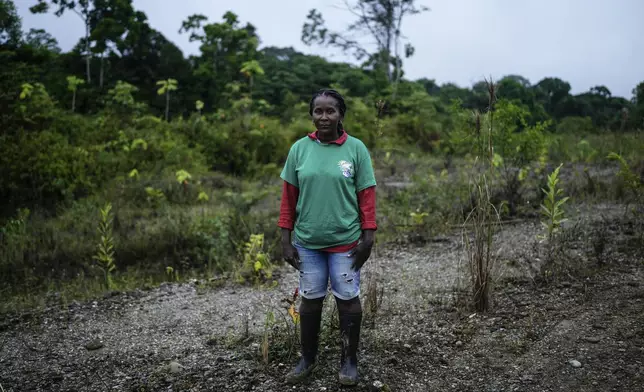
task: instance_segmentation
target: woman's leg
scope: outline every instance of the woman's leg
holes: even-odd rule
[[[327,292],[328,280],[328,262],[326,253],[304,248],[295,244],[301,264],[299,284],[299,291],[302,298],[300,309],[300,335],[302,356],[298,364],[287,376],[287,381],[291,383],[299,382],[307,377],[315,367],[319,341],[319,335],[323,302]]]
[[[340,383],[346,385],[355,385],[358,381],[358,353],[362,315],[362,309],[359,296],[360,292],[360,271],[355,271],[350,268],[354,257],[348,257],[348,253],[334,253],[329,255],[329,270],[332,292],[336,299],[339,316],[341,337],[341,356],[339,378]]]

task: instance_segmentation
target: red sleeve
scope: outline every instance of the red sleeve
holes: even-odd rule
[[[296,207],[300,189],[284,180],[283,184],[280,210],[280,214],[278,222],[278,226],[286,229],[293,230],[296,216]]]
[[[358,193],[358,203],[360,208],[360,212],[361,228],[364,230],[377,230],[376,217],[376,187],[372,186],[363,190]]]

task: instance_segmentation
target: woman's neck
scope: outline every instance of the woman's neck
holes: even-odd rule
[[[326,143],[334,141],[338,139],[341,135],[341,131],[337,130],[327,133],[322,133],[318,130],[317,134],[318,140],[319,140]]]

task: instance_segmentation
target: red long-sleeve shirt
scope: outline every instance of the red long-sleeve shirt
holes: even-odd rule
[[[299,189],[295,186],[285,181],[283,181],[282,194],[278,226],[289,230],[293,230],[296,218],[296,207],[299,195]],[[370,187],[358,192],[358,197],[359,213],[362,230],[377,230],[376,215],[376,187]],[[356,246],[357,242],[323,249],[328,252],[344,252],[349,250]],[[346,132],[335,142],[341,144],[346,140]],[[311,133],[309,137],[317,139],[316,133]]]

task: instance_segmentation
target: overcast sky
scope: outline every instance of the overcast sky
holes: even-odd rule
[[[644,79],[644,0],[420,0],[416,3],[428,6],[430,11],[404,20],[403,32],[416,48],[415,56],[405,61],[406,78],[413,79],[427,77],[440,83],[451,82],[468,87],[485,76],[500,77],[507,74],[520,74],[535,83],[544,77],[555,76],[570,82],[573,94],[583,92],[596,85],[606,85],[614,95],[630,98],[632,89]],[[243,24],[250,21],[257,29],[263,46],[291,46],[303,52],[323,55],[333,61],[351,61],[336,50],[305,46],[300,40],[302,26],[309,10],[314,7],[321,11],[330,29],[341,29],[353,20],[349,13],[338,8],[344,0],[134,0],[134,7],[146,13],[151,25],[189,54],[198,52],[197,43],[188,43],[188,35],[178,33],[181,23],[187,16],[197,13],[206,15],[210,21],[219,21],[228,9],[237,14]],[[23,29],[43,28],[55,36],[63,50],[69,50],[84,33],[83,24],[77,15],[70,13],[58,18],[53,15],[31,15],[28,9],[37,0],[14,0],[23,21]]]

